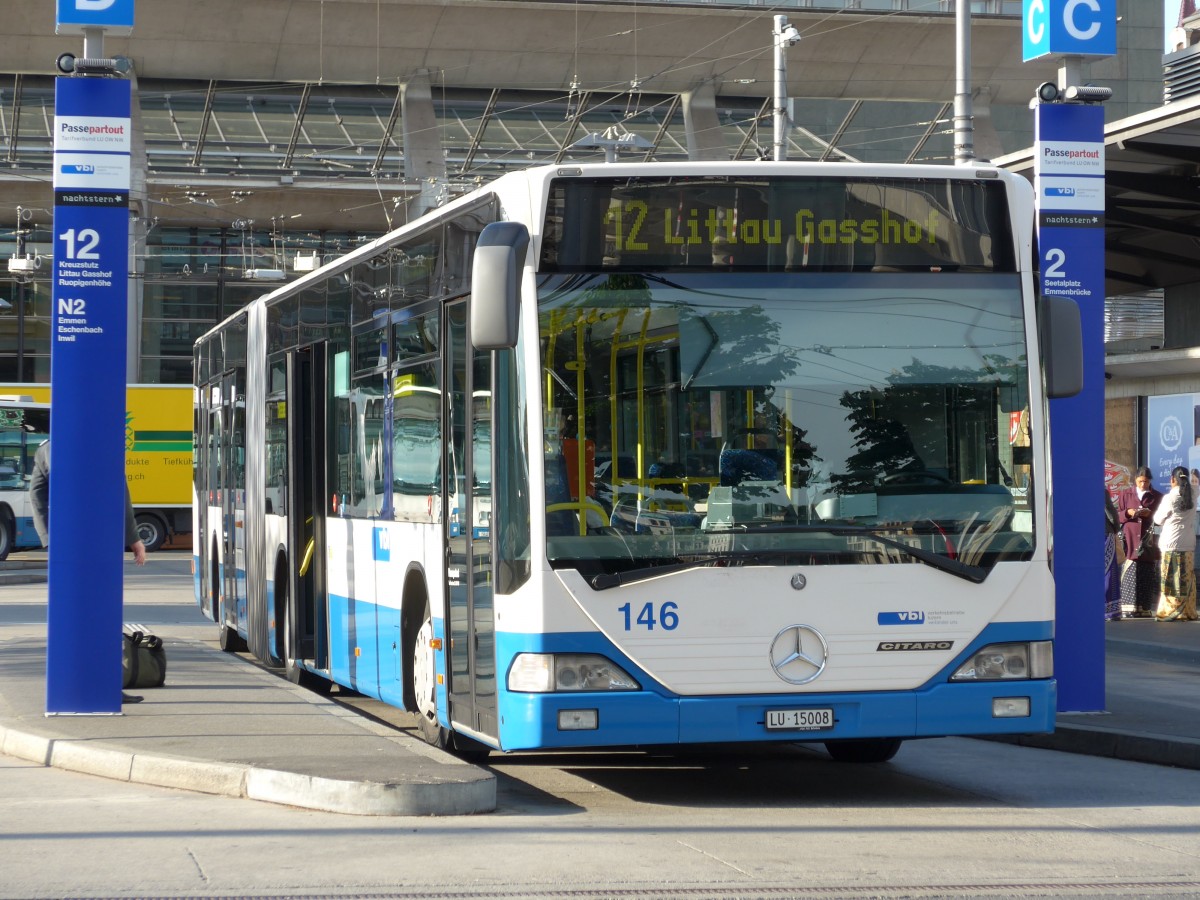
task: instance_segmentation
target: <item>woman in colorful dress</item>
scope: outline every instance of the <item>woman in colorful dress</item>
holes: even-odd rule
[[[1196,584],[1193,563],[1196,544],[1196,502],[1187,468],[1180,466],[1172,470],[1170,491],[1162,500],[1153,516],[1153,522],[1161,527],[1159,546],[1162,555],[1161,566],[1161,593],[1155,617],[1159,621],[1189,621],[1198,619],[1196,600]]]
[[[1133,603],[1131,616],[1137,618],[1153,617],[1160,585],[1159,561],[1160,555],[1158,548],[1142,549],[1143,535],[1151,528],[1153,515],[1164,495],[1152,487],[1152,476],[1148,467],[1141,467],[1136,472],[1134,486],[1121,492],[1117,500],[1119,516],[1122,523],[1125,556],[1134,571],[1134,589],[1132,598],[1124,591],[1126,578],[1122,578],[1122,604]]]
[[[1122,617],[1120,593],[1120,580],[1115,543],[1115,537],[1121,530],[1118,514],[1112,498],[1105,487],[1104,496],[1106,520],[1105,541],[1105,572],[1104,576],[1105,616],[1106,620],[1118,620]]]

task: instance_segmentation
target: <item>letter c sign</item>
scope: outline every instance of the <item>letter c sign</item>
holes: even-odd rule
[[[1071,37],[1081,41],[1089,41],[1099,34],[1101,27],[1100,23],[1096,20],[1100,11],[1100,5],[1099,0],[1068,0],[1064,12],[1064,26]],[[1081,28],[1079,23],[1086,20],[1087,16],[1077,17],[1077,12],[1082,5],[1094,14],[1090,23]]]
[[[1108,56],[1116,54],[1116,0],[1024,0],[1023,13],[1023,60],[1028,61],[1047,56]]]

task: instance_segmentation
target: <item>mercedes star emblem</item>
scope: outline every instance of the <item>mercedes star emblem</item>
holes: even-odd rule
[[[822,634],[811,626],[798,624],[789,626],[778,633],[772,642],[769,653],[769,660],[776,674],[784,681],[798,685],[813,681],[822,673],[827,663],[828,645]]]

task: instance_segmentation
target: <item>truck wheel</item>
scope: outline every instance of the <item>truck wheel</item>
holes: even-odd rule
[[[6,511],[0,511],[0,560],[6,559],[14,547],[15,539],[15,529],[13,520],[10,514]]]
[[[165,542],[167,537],[167,530],[165,524],[155,515],[148,513],[143,513],[136,516],[136,527],[138,536],[145,546],[146,552],[153,552],[159,550]]]

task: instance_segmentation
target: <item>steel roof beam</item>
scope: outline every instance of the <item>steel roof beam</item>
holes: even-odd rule
[[[566,135],[558,150],[553,161],[556,164],[560,163],[566,151],[573,142],[575,133],[583,116],[591,97],[591,92],[584,92],[579,94],[578,103],[574,113],[570,118]]]
[[[835,150],[843,137],[851,122],[860,110],[863,104],[863,100],[855,100],[847,114],[832,137],[827,143],[825,149],[820,157],[820,161],[827,161]]]
[[[217,81],[211,79],[208,84],[198,137],[191,164],[194,167],[199,167],[206,141],[209,123],[211,119]]]
[[[910,152],[905,160],[906,165],[914,162],[929,140],[936,131],[939,125],[944,124],[943,118],[950,109],[952,105],[951,103],[944,103],[941,107],[938,112],[929,123],[927,129]]]
[[[472,137],[460,169],[460,174],[466,174],[472,165],[475,156],[481,144],[483,135],[489,122],[493,115],[500,95],[500,88],[494,88],[491,94]]]
[[[751,141],[753,135],[757,144],[757,136],[759,128],[759,123],[766,117],[768,108],[772,102],[772,97],[768,96],[764,100],[758,112],[753,119],[751,124],[746,130],[745,134],[741,143],[733,155],[734,160],[741,159],[745,150]]]
[[[13,161],[17,159],[17,149],[20,126],[20,116],[22,101],[23,75],[19,73],[14,76],[14,89],[12,107],[12,122],[9,137],[8,161]]]
[[[651,146],[647,151],[644,160],[648,162],[652,160],[659,148],[663,139],[667,133],[669,126],[681,101],[681,96],[677,94],[672,97],[669,107],[664,115]]]
[[[384,160],[396,125],[401,115],[402,101],[402,89],[398,84],[390,116],[385,126],[378,152],[371,170],[372,174],[377,174],[382,171]]]
[[[296,111],[293,129],[284,157],[280,164],[280,168],[291,168],[292,161],[302,130],[302,126],[312,89],[312,84],[306,82],[303,87],[299,105]]]

